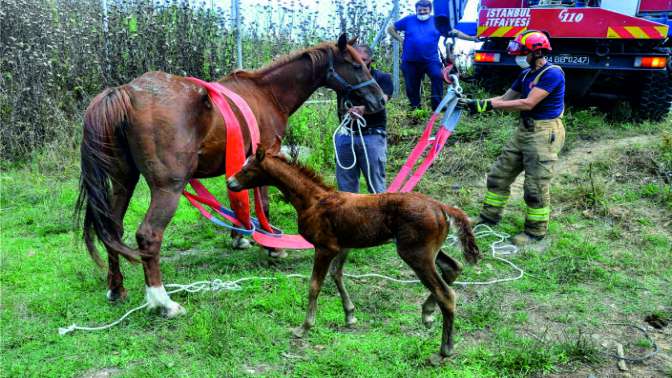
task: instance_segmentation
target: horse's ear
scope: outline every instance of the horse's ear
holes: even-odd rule
[[[358,38],[358,36],[356,36],[352,38],[347,42],[347,44],[352,46],[356,45]]]
[[[341,52],[344,52],[346,49],[348,42],[346,33],[342,33],[339,38],[337,44],[338,47]]]
[[[262,162],[265,157],[266,149],[259,144],[257,147],[256,153],[255,154],[255,158],[257,161],[258,162]]]
[[[268,151],[273,153],[274,155],[279,153],[281,150],[281,140],[280,136],[276,135],[275,138],[275,140],[273,144],[268,150]]]

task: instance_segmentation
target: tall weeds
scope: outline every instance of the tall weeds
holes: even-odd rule
[[[23,161],[46,147],[58,150],[74,148],[79,140],[81,115],[89,100],[104,88],[127,82],[147,71],[160,70],[175,74],[195,76],[208,80],[214,80],[235,69],[235,35],[229,9],[211,8],[210,3],[182,0],[157,1],[145,0],[108,0],[107,18],[103,13],[102,2],[97,0],[1,0],[0,9],[0,161]],[[365,42],[371,42],[390,9],[392,4],[372,5],[366,0],[351,0],[341,13],[327,17],[328,22],[318,22],[318,12],[302,6],[298,1],[271,0],[265,5],[251,5],[241,0],[244,68],[251,69],[264,65],[277,56],[322,40],[335,39],[341,28]],[[390,48],[378,49],[378,66],[390,67]],[[335,0],[320,0],[333,6],[342,3]]]

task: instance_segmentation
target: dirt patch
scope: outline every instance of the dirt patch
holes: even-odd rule
[[[611,151],[625,148],[629,146],[649,144],[656,140],[656,136],[646,135],[614,140],[605,140],[587,143],[573,149],[563,156],[561,156],[555,168],[555,172],[559,175],[573,176],[577,175],[581,168],[590,162],[603,156]],[[523,191],[524,175],[519,175],[512,185],[511,190],[511,198],[515,200],[521,199],[523,195]]]
[[[108,378],[118,376],[123,372],[121,369],[115,368],[104,368],[102,369],[91,370],[84,373],[80,378]]]

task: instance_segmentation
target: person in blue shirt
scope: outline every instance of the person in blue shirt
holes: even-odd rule
[[[386,135],[387,116],[385,108],[376,113],[364,114],[364,107],[357,104],[349,104],[341,94],[337,94],[338,114],[341,121],[346,113],[356,113],[351,116],[354,120],[361,116],[365,122],[365,126],[359,130],[355,120],[338,131],[335,137],[335,152],[337,156],[336,177],[338,190],[355,193],[359,192],[359,179],[362,174],[367,184],[367,188],[370,193],[382,193],[386,191],[386,183],[385,179],[387,146]],[[372,50],[368,45],[360,44],[355,47],[367,67],[370,71],[373,78],[383,90],[385,102],[393,95],[392,75],[371,68],[372,61]]]
[[[480,215],[473,223],[497,224],[500,220],[502,212],[509,197],[511,184],[521,172],[525,171],[524,197],[527,207],[527,211],[524,231],[513,237],[511,242],[520,246],[542,239],[546,235],[551,212],[550,203],[550,184],[553,174],[554,165],[565,142],[565,130],[561,119],[564,111],[565,80],[563,70],[559,67],[548,63],[546,56],[551,50],[550,42],[544,33],[537,31],[526,31],[510,42],[508,49],[509,54],[516,56],[516,62],[524,69],[504,95],[490,99],[478,100],[463,98],[459,99],[459,107],[470,110],[473,114],[496,109],[521,113],[520,125],[490,170],[487,177],[487,190]]]
[[[431,15],[432,7],[431,1],[421,0],[415,3],[416,14],[403,17],[388,28],[388,33],[395,39],[403,43],[402,62],[401,67],[404,77],[407,95],[412,109],[416,109],[421,106],[420,89],[423,77],[427,74],[431,81],[431,100],[432,110],[437,107],[443,96],[443,88],[442,65],[439,55],[438,45],[440,34]],[[404,32],[404,39],[400,36],[399,32]]]

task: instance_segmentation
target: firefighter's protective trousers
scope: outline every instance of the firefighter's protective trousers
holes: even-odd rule
[[[510,195],[510,186],[517,176],[523,171],[525,172],[524,187],[524,197],[527,207],[525,230],[528,234],[536,236],[544,236],[547,231],[551,208],[550,203],[550,183],[553,176],[554,166],[565,141],[565,131],[561,118],[547,120],[521,120],[519,128],[515,132],[492,167],[487,177],[487,191],[480,216],[495,223],[499,222],[503,210]]]

